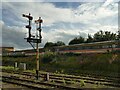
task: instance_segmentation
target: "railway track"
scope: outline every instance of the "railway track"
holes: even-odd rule
[[[41,86],[36,84],[42,84],[44,88],[45,87],[47,87],[47,89],[49,88],[50,90],[52,86],[52,88],[56,88],[59,89],[57,88],[74,89],[81,89],[81,87],[73,87],[69,86],[71,87],[67,87],[64,85],[63,86],[63,82],[65,84],[67,84],[67,86],[68,86],[76,82],[79,83],[81,82],[81,80],[85,83],[95,84],[104,85],[110,86],[118,88],[120,87],[120,83],[119,78],[117,78],[107,79],[109,78],[105,79],[95,78],[91,77],[75,76],[69,75],[65,75],[61,74],[61,75],[50,73],[49,74],[50,82],[53,82],[57,84],[50,83],[46,82],[45,82],[36,81],[35,78],[35,73],[31,73],[25,72],[21,74],[18,73],[14,74],[10,74],[10,72],[8,77],[8,73],[5,74],[4,72],[2,77],[4,82],[5,81],[10,80],[14,79],[18,81],[22,81],[23,83],[23,81],[31,83],[34,83],[32,87],[41,88],[41,87],[36,87],[36,85],[39,86]],[[42,79],[44,81],[44,79],[46,75],[46,73],[41,73],[40,75],[40,79]],[[44,85],[48,85],[46,86],[44,86]],[[29,84],[28,87],[30,86]],[[9,82],[11,81],[7,81]]]
[[[11,74],[8,75],[8,73],[4,73],[2,76],[2,81],[4,82],[20,85],[25,86],[29,88],[44,90],[49,90],[47,89],[51,90],[55,90],[53,89],[58,90],[62,90],[60,89],[67,90],[74,90],[72,89],[77,90],[82,90],[82,88],[75,87],[68,85],[67,86],[65,85],[60,84],[56,83],[53,84],[53,83],[46,82],[38,80],[32,79],[28,79],[23,76],[25,75],[20,75],[20,76],[16,74],[13,75]]]
[[[87,79],[87,78],[91,80],[92,79],[97,79],[95,80],[99,79],[101,81],[114,82],[120,82],[120,73],[116,76],[106,76],[94,74],[89,75],[91,74],[87,75],[89,74],[81,74],[78,76],[73,75],[59,74],[48,72],[43,72],[39,72],[41,78],[42,77],[44,76],[48,73],[49,73],[49,76],[52,77],[64,77],[71,78],[75,79],[73,78],[80,79]],[[23,72],[21,73],[22,75],[31,76],[35,76],[35,73],[31,72]],[[16,74],[20,74],[19,72],[13,72]],[[7,72],[3,70],[2,70],[2,72]],[[12,73],[10,72],[6,71],[9,73]]]
[[[49,76],[49,78],[55,81],[60,83],[60,81],[61,83],[63,79],[67,82],[65,83],[69,83],[68,84],[72,82],[70,81],[81,82],[79,81],[84,80],[85,83],[89,83],[93,84],[97,83],[103,85],[113,86],[116,87],[120,87],[120,78],[115,78],[117,77],[113,78],[114,77],[110,78],[112,77],[107,78],[109,77],[100,78],[96,77],[96,78],[94,77],[90,77],[86,76],[88,77],[82,76],[77,76],[67,75],[61,74],[63,75],[54,74],[50,73]],[[36,76],[32,74],[31,75],[27,73],[23,73],[23,75],[32,76]],[[48,73],[41,73],[40,76],[41,77],[45,78],[43,77]]]

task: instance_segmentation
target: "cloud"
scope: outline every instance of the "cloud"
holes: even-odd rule
[[[117,9],[111,10],[110,10],[106,7],[101,7],[101,3],[86,3],[81,5],[75,10],[73,10],[69,8],[59,8],[55,7],[55,5],[51,3],[33,3],[29,2],[31,3],[9,3],[11,5],[8,5],[8,3],[5,3],[3,4],[3,8],[10,8],[10,10],[16,17],[17,18],[21,20],[24,20],[21,14],[23,13],[28,14],[30,11],[31,13],[35,18],[33,19],[38,19],[37,17],[41,16],[42,17],[44,21],[43,25],[52,25],[53,23],[60,22],[69,22],[73,23],[78,22],[85,22],[85,23],[89,20],[94,20],[102,18],[109,16],[113,16],[114,14],[118,13],[117,7],[119,6],[116,5],[114,8],[114,5],[112,5],[114,9],[115,7]],[[104,14],[102,13],[103,11],[104,13]],[[3,13],[5,12],[4,10]],[[81,14],[82,13],[84,14]]]
[[[63,22],[66,21],[68,22],[68,19],[70,22],[71,18],[71,15],[70,17],[71,13],[71,10],[69,9],[56,8],[55,5],[54,5],[50,3],[34,3],[28,2],[30,3],[3,3],[3,8],[6,9],[11,8],[9,9],[13,15],[14,13],[16,17],[16,18],[24,20],[23,19],[22,15],[23,13],[28,14],[29,12],[33,14],[32,15],[36,18],[33,19],[38,19],[37,17],[41,16],[45,21],[44,22],[45,25],[48,25],[56,22],[63,21]],[[3,13],[3,15],[5,11],[4,9]]]
[[[113,10],[109,9],[110,6],[109,4],[109,7],[102,7],[102,3],[85,3],[81,5],[79,5],[79,7],[77,9],[73,10],[69,8],[60,8],[54,7],[56,6],[52,3],[33,3],[29,2],[31,3],[5,3],[3,4],[3,8],[10,8],[10,10],[16,17],[17,18],[21,20],[24,20],[21,14],[23,13],[28,14],[30,11],[35,18],[33,19],[38,19],[37,17],[41,16],[42,17],[44,22],[43,25],[47,25],[45,26],[51,25],[57,22],[68,22],[75,23],[79,22],[80,24],[80,22],[87,23],[89,20],[89,22],[97,19],[101,19],[105,17],[112,16],[113,16],[118,13],[118,8],[117,4],[111,4],[111,8],[115,9]],[[3,13],[5,12],[4,10]],[[104,11],[104,15],[103,13]]]
[[[81,5],[74,11],[75,15],[75,19],[76,21],[80,20],[84,22],[89,22],[94,21],[100,19],[102,19],[108,17],[115,17],[113,16],[118,14],[118,4],[116,3],[111,4],[106,7],[103,7],[102,4],[104,3],[86,3]]]
[[[80,32],[80,30],[68,30],[70,31],[63,29],[65,30],[61,29],[63,30],[57,29],[59,30],[55,29],[57,30],[53,30],[49,32],[48,31],[48,35],[47,33],[42,33],[42,34],[44,38],[42,38],[46,41],[54,42],[61,41],[62,41],[66,44],[68,44],[70,40],[71,40],[76,37],[83,36],[81,37],[85,37],[88,35],[84,32]]]
[[[54,42],[59,41],[57,40],[63,41],[67,44],[70,40],[81,35],[81,36],[86,37],[88,33],[93,35],[95,33],[100,30],[106,30],[114,32],[118,31],[117,30],[118,24],[118,4],[116,3],[112,3],[115,1],[112,1],[108,3],[107,2],[95,3],[81,3],[77,6],[79,7],[71,8],[67,7],[61,8],[63,7],[56,7],[58,6],[54,4],[56,3],[52,3],[44,2],[46,3],[36,2],[23,2],[25,3],[19,2],[20,3],[14,2],[3,2],[2,9],[2,20],[3,40],[3,45],[11,45],[18,49],[26,48],[30,48],[30,45],[24,40],[25,34],[27,31],[24,26],[28,24],[27,19],[23,17],[22,16],[23,12],[25,14],[31,13],[34,18],[33,22],[32,23],[33,26],[32,31],[34,34],[36,27],[35,29],[34,20],[38,19],[39,16],[41,16],[43,20],[42,27],[42,44],[39,45],[43,46],[48,41]]]
[[[4,22],[0,21],[0,46],[2,46],[2,27],[3,23]]]
[[[105,2],[106,0],[17,0],[19,1],[13,0],[2,0],[2,2]],[[115,2],[119,2],[119,0],[107,0],[109,3],[111,1]]]
[[[26,43],[24,39],[25,35],[24,37],[25,34],[24,33],[19,31],[20,30],[22,30],[22,28],[17,27],[13,26],[15,27],[7,26],[3,23],[2,26],[2,45],[5,46],[12,46],[18,49],[19,48],[25,48],[27,44]]]
[[[101,6],[106,6],[113,2],[115,0],[106,0],[106,2]]]

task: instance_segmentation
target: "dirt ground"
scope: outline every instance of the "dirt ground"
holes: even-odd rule
[[[0,86],[2,89],[0,90],[33,90],[33,89],[21,86],[20,86],[13,84],[2,82],[2,85]]]

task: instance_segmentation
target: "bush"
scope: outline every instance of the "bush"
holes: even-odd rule
[[[47,54],[46,52],[42,58],[42,63],[46,63],[44,64],[49,63],[55,58],[56,54],[51,52],[47,52]]]
[[[65,53],[66,56],[80,56],[82,54],[78,53],[68,52],[70,53]]]

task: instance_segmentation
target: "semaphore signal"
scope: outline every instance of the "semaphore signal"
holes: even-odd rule
[[[40,42],[41,44],[41,40],[42,38],[41,33],[42,29],[41,28],[41,24],[43,21],[40,16],[38,20],[35,20],[35,23],[39,26],[35,29],[38,31],[39,35],[38,36],[36,31],[36,37],[33,37],[32,33],[31,35],[31,30],[32,26],[31,28],[31,23],[33,19],[33,18],[29,12],[29,15],[22,14],[22,16],[28,18],[29,22],[28,26],[27,24],[26,27],[27,28],[29,32],[28,31],[29,36],[26,38],[24,38],[28,40],[26,41],[29,42],[36,52],[36,65],[37,63],[36,72],[36,79],[40,78],[39,77],[39,47],[38,46]],[[36,48],[34,47],[32,43],[36,43]]]
[[[24,15],[21,16],[28,18],[29,20],[29,25],[26,25],[26,29],[27,27],[29,31],[29,36],[28,37],[30,40],[31,36],[31,22],[33,18],[34,17],[30,16],[30,12],[29,15],[22,14]]]

